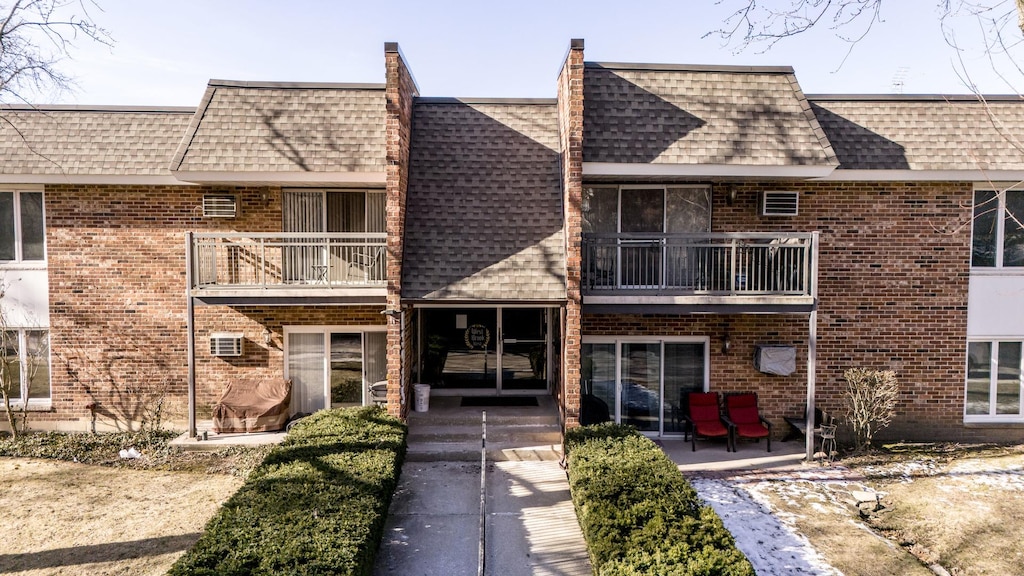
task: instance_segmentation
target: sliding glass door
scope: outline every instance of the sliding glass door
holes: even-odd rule
[[[312,413],[323,408],[361,405],[370,403],[367,392],[369,384],[386,379],[386,331],[360,331],[341,329],[296,327],[285,329],[286,377],[292,380],[292,412]]]
[[[708,390],[707,339],[688,339],[644,337],[617,338],[613,337],[585,338],[582,348],[582,382],[581,417],[585,424],[612,421],[631,425],[644,432],[653,435],[682,433],[681,421],[683,402],[687,393]]]

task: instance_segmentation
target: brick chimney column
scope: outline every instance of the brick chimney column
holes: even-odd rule
[[[563,195],[564,224],[566,247],[566,276],[567,302],[565,307],[562,349],[563,371],[558,397],[564,426],[567,430],[580,425],[581,309],[582,229],[582,192],[584,77],[584,43],[582,39],[573,39],[558,79],[558,106]]]

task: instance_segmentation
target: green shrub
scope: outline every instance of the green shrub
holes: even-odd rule
[[[396,486],[405,451],[406,427],[376,407],[318,411],[295,426],[282,444],[274,448],[246,482],[207,525],[197,544],[173,565],[170,576],[304,574],[370,575],[392,495]]]
[[[711,508],[702,504],[696,493],[676,467],[654,443],[629,427],[602,424],[572,430],[566,435],[571,493],[596,574],[603,576],[628,576],[646,574],[689,576],[707,575],[754,576],[753,568],[737,548],[731,535]]]

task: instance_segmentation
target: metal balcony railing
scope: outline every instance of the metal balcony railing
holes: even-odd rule
[[[815,233],[717,233],[701,234],[583,233],[583,291],[590,294],[647,294],[737,296],[812,296],[813,269],[817,246]]]
[[[380,288],[386,286],[386,233],[188,233],[186,239],[191,269],[191,289],[201,290],[261,288],[304,288],[319,289],[342,288]]]

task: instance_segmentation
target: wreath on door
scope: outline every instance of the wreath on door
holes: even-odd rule
[[[464,341],[467,347],[471,350],[479,348],[486,350],[489,344],[491,336],[489,329],[485,326],[480,324],[476,324],[468,326],[464,333]]]

